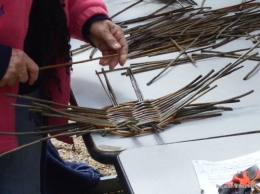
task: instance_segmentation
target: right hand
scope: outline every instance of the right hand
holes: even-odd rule
[[[116,24],[109,20],[98,20],[93,23],[90,28],[90,33],[88,37],[91,42],[102,52],[103,56],[115,54],[119,53],[117,54],[120,56],[116,56],[111,58],[101,59],[100,62],[101,65],[109,65],[110,70],[114,69],[115,67],[118,63],[122,66],[124,65],[127,59],[128,47],[124,34],[120,26],[116,25]]]
[[[10,60],[9,65],[5,74],[0,82],[0,87],[5,85],[12,86],[18,81],[19,82],[23,82],[23,83],[28,81],[28,84],[31,85],[37,80],[39,72],[39,68],[37,64],[25,53],[21,50],[17,49],[12,49],[12,52]]]

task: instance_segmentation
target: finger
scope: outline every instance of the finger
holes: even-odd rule
[[[102,32],[102,37],[103,39],[111,49],[115,50],[119,50],[121,47],[121,46],[114,36],[110,31],[106,30],[105,30],[103,34]],[[117,32],[116,30],[115,35]]]
[[[118,31],[116,35],[115,35],[119,41],[119,42],[121,46],[120,50],[119,51],[119,63],[122,67],[124,65],[127,59],[128,51],[128,45],[123,32]]]
[[[8,68],[4,76],[1,81],[1,86],[7,85],[11,86],[14,85],[15,82],[18,81],[17,78],[17,70],[13,64],[9,64]]]
[[[104,66],[109,64],[111,60],[111,58],[104,58],[100,60],[100,65],[103,65]],[[102,55],[105,56],[109,55],[109,53],[106,49],[105,51],[102,51]]]
[[[12,72],[14,71],[13,69],[15,68],[10,68],[12,69],[7,72],[9,73],[6,73],[2,80],[4,84],[5,85],[12,86],[18,81],[18,77],[16,73]]]
[[[119,58],[120,57],[115,56],[117,57],[112,57],[109,64],[109,69],[112,70],[115,68],[119,61],[118,62]]]
[[[119,63],[122,67],[126,62],[128,53],[128,46],[126,45],[124,46],[122,46],[119,52]]]
[[[127,42],[125,38],[125,36],[121,28],[118,26],[114,32],[112,29],[112,32],[116,40],[117,40],[121,47],[120,47],[119,51],[119,55],[118,60],[120,65],[123,66],[125,63],[127,59],[128,50],[128,46]]]
[[[109,69],[112,70],[116,67],[118,63],[118,59],[114,59],[116,60],[111,61],[109,65]]]
[[[28,75],[26,71],[26,74],[22,75],[19,75],[18,77],[18,81],[24,83],[28,81]]]
[[[104,33],[103,36],[104,41],[108,44],[108,46],[114,50],[118,50],[122,47],[121,46],[111,33],[107,31],[107,33]]]
[[[23,83],[27,82],[28,78],[28,73],[26,69],[26,66],[24,66],[24,68],[20,73],[18,77],[18,81]]]
[[[31,85],[37,80],[39,72],[39,68],[37,64],[31,59],[28,57],[26,60],[26,67],[28,74],[28,84]]]
[[[114,69],[114,68],[118,63],[118,58],[119,60],[118,56],[114,56],[116,57],[112,57],[101,59],[103,60],[99,63],[104,66],[106,65],[109,65],[110,70]],[[103,56],[116,54],[116,51],[115,51],[111,49],[110,50],[106,50],[102,52],[102,54]]]

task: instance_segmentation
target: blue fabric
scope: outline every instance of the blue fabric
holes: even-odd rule
[[[0,80],[2,79],[5,74],[8,67],[11,56],[12,50],[13,49],[9,46],[1,45],[0,43],[0,59],[1,63],[0,68]]]
[[[60,158],[59,154],[55,147],[51,143],[50,141],[36,144],[7,155],[0,158],[0,194],[87,194],[92,192],[100,180],[101,174],[85,163],[77,163],[67,162]],[[26,132],[35,130],[35,124],[33,119],[29,119],[29,111],[25,108],[16,108],[16,132]],[[27,135],[25,136],[18,136],[18,141],[20,146],[40,139],[42,136],[35,136]],[[31,104],[31,102],[23,99],[18,99],[17,103],[27,105]],[[28,95],[32,97],[36,97],[38,93],[38,89]]]
[[[40,175],[41,143],[38,143],[14,152],[4,156],[0,158],[0,194],[40,194]],[[16,132],[30,132],[35,130],[35,124],[33,120],[29,119],[29,110],[25,108],[16,107]],[[19,146],[38,140],[42,137],[41,136],[25,135],[17,136],[18,140]],[[18,99],[17,102],[18,104],[31,105],[30,101],[23,99]],[[27,95],[32,97],[36,97],[39,91],[37,90]]]
[[[60,157],[58,152],[49,140],[47,143],[46,166],[45,174],[46,194],[87,194],[92,193],[94,189],[98,183],[102,175],[97,171],[90,166],[85,163],[76,163],[65,161]]]

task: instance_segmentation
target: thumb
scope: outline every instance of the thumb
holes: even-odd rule
[[[102,33],[102,37],[103,39],[111,49],[115,50],[119,50],[121,47],[121,45],[119,43],[116,39],[114,35],[107,29]]]

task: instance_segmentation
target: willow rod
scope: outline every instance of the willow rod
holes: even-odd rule
[[[55,68],[60,67],[72,65],[82,63],[93,61],[102,59],[109,58],[117,56],[119,56],[118,54],[114,54],[112,55],[108,55],[101,57],[94,58],[80,61],[66,63],[60,64],[52,65],[41,67],[40,66],[39,70],[43,70]]]
[[[150,14],[148,15],[154,15],[159,12],[168,7],[177,1],[178,0],[172,0],[174,1],[169,1],[171,2],[167,4],[161,8]]]
[[[37,102],[50,105],[56,105],[62,107],[70,108],[78,110],[85,112],[94,112],[98,114],[105,114],[105,111],[103,110],[91,108],[79,107],[80,106],[69,105],[58,103],[51,101],[44,100],[37,98],[32,97],[24,95],[10,94],[9,93],[5,95],[8,97],[16,98],[20,98],[23,99]]]
[[[258,68],[260,66],[260,62],[246,75],[243,79],[243,80],[247,80]]]
[[[97,132],[106,131],[110,131],[117,130],[117,128],[104,128],[106,129],[102,129],[86,130],[82,131],[68,132],[61,133],[54,135],[46,137],[40,139],[27,144],[23,145],[11,150],[0,154],[0,158],[3,157],[3,156],[11,153],[22,149],[32,145],[40,143],[44,141],[46,141],[50,139],[66,135],[67,136],[75,135],[80,134],[84,134]]]
[[[174,10],[173,10],[166,12],[158,14],[145,16],[141,17],[128,20],[127,20],[122,23],[127,24],[129,24],[139,22],[150,19],[162,16],[171,14],[181,12],[184,10],[184,11],[188,11],[195,10],[191,7],[193,6],[186,6],[186,7]],[[116,24],[121,24],[117,22]]]
[[[134,3],[120,11],[110,17],[110,19],[112,19],[118,15],[122,13],[132,7],[142,2],[144,0],[139,0],[138,2]]]
[[[181,52],[184,52],[184,56],[185,54],[188,59],[189,57],[189,59],[194,66],[196,66],[196,63],[192,57],[186,53],[185,52],[183,48],[179,45],[178,44],[178,43],[171,38],[170,37],[171,40],[175,45]]]
[[[195,39],[182,51],[181,52],[178,56],[169,63],[161,72],[150,81],[147,83],[148,86],[154,82],[159,76],[160,78],[160,75],[164,73],[178,58],[182,55],[196,42],[205,32],[205,31],[203,32]]]

